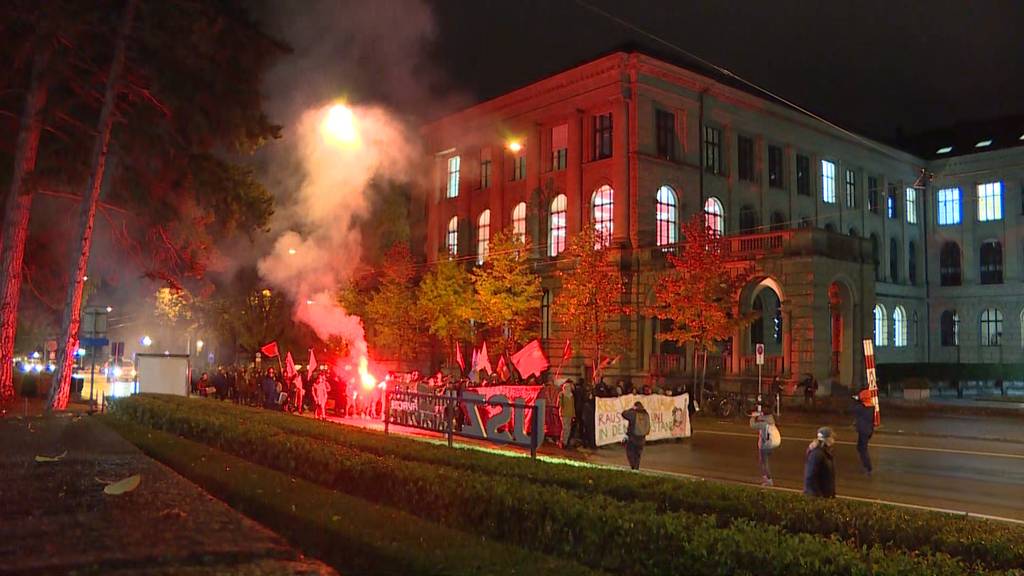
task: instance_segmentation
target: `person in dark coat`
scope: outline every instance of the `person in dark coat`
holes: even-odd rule
[[[260,386],[264,397],[264,407],[270,409],[277,409],[277,389],[276,372],[273,367],[269,367],[266,372],[265,376],[261,380]]]
[[[816,497],[835,498],[835,470],[832,449],[835,439],[832,430],[826,426],[818,430],[816,437],[809,445],[806,454],[804,477],[804,494]]]
[[[637,400],[631,408],[626,410],[621,413],[622,418],[627,420],[626,442],[626,449],[627,459],[632,470],[639,470],[640,462],[642,453],[645,443],[646,436],[649,432],[650,424],[650,418],[642,403]],[[641,425],[638,431],[638,421],[646,420],[646,432]]]
[[[853,397],[854,401],[853,411],[855,428],[858,436],[857,449],[862,465],[864,474],[870,477],[873,469],[868,448],[868,443],[873,434],[875,411],[871,393],[869,389],[864,389],[857,395]]]

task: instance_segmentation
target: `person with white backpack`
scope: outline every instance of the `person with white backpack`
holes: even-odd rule
[[[757,441],[760,469],[762,477],[762,486],[774,486],[769,462],[772,452],[781,444],[781,435],[772,414],[765,414],[760,411],[755,411],[750,414],[750,426],[758,432]]]

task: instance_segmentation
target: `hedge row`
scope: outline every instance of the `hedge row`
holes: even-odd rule
[[[738,574],[841,575],[952,575],[984,572],[943,554],[909,554],[890,552],[876,546],[855,548],[835,539],[787,533],[779,528],[740,519],[721,526],[715,517],[684,513],[659,513],[651,502],[625,503],[600,495],[584,495],[555,486],[542,487],[520,480],[372,454],[348,447],[287,433],[252,419],[241,425],[238,414],[218,414],[194,404],[179,405],[141,400],[122,400],[113,406],[115,415],[207,443],[244,458],[350,494],[406,510],[427,519],[467,531],[485,534],[530,549],[565,557],[602,570],[635,575],[678,573],[698,575]]]
[[[738,517],[777,526],[788,532],[834,536],[857,545],[876,545],[909,551],[942,552],[959,558],[970,564],[979,563],[991,568],[1024,568],[1024,527],[901,507],[880,505],[845,499],[813,500],[798,494],[717,483],[632,474],[596,467],[567,466],[522,458],[508,458],[474,450],[453,450],[398,436],[385,437],[378,432],[342,426],[326,426],[316,421],[258,409],[244,409],[218,402],[201,403],[173,397],[149,397],[138,402],[160,402],[234,417],[271,426],[285,432],[323,440],[369,453],[551,485],[587,494],[600,494],[624,502],[640,501],[653,503],[660,512],[685,512],[716,515],[721,526]]]
[[[237,509],[274,529],[308,553],[331,564],[343,574],[442,574],[456,576],[538,574],[556,574],[568,576],[597,576],[601,573],[572,562],[502,544],[435,524],[394,509],[374,504],[249,462],[204,445],[135,424],[123,419],[107,419],[116,430],[148,454],[164,463]]]

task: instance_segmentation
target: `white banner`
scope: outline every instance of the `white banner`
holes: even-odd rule
[[[600,446],[619,442],[624,438],[628,422],[622,418],[622,412],[632,407],[639,400],[651,417],[651,431],[646,440],[689,437],[691,433],[688,407],[689,403],[688,393],[678,396],[650,395],[638,395],[634,394],[611,398],[596,398],[595,417],[596,444]]]

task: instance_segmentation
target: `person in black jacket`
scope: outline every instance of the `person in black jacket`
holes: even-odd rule
[[[637,401],[632,407],[622,412],[621,417],[627,421],[625,444],[628,463],[633,470],[639,470],[640,462],[646,437],[650,432],[650,417],[641,402]]]
[[[835,439],[831,428],[823,427],[818,430],[815,440],[811,442],[807,449],[804,476],[804,494],[817,497],[835,498],[835,470],[832,449]]]
[[[863,468],[864,474],[870,477],[873,469],[868,449],[868,443],[873,434],[875,412],[871,392],[867,389],[863,389],[858,395],[853,397],[855,401],[853,409],[855,419],[854,423],[858,436],[857,449]]]

